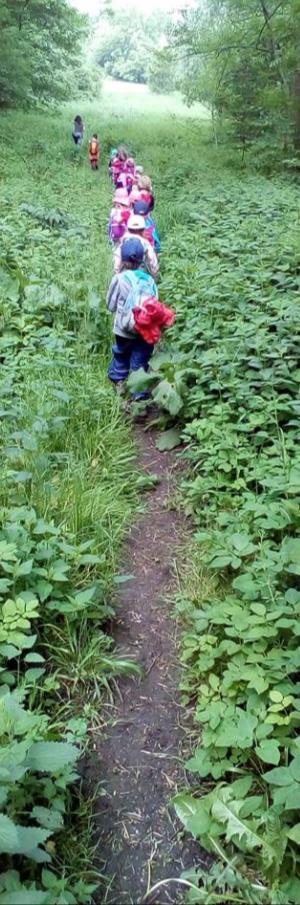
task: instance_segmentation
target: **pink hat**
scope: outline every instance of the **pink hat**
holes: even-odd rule
[[[130,201],[126,190],[122,189],[117,189],[114,195],[113,199],[114,203],[118,203],[123,205],[127,207],[131,207],[131,201]]]

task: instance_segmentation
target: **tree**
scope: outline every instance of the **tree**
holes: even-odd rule
[[[167,15],[161,11],[157,10],[148,16],[141,13],[135,8],[125,10],[112,7],[110,16],[101,16],[99,20],[99,28],[94,36],[93,45],[93,59],[109,75],[116,79],[140,83],[152,82],[152,88],[157,78],[157,84],[161,81],[159,73],[161,66],[161,60],[156,55],[157,47],[161,46],[169,20]]]
[[[298,49],[300,45],[300,0],[208,0],[204,10],[202,5],[183,13],[175,31],[173,43],[180,58],[185,57],[187,74],[183,82],[183,89],[189,101],[199,100],[210,103],[213,113],[232,124],[232,133],[244,149],[250,141],[265,136],[285,148],[294,141],[295,147],[300,147],[300,79],[297,75],[298,67]]]
[[[171,49],[167,46],[153,53],[148,68],[148,83],[151,90],[157,93],[169,93],[175,90],[176,84],[176,64]]]
[[[133,17],[132,11],[125,11],[121,10],[113,13],[106,22],[100,19],[100,28],[94,39],[93,55],[95,63],[103,68],[105,72],[116,79],[145,83],[147,78],[147,68],[150,49],[150,43],[144,27],[143,18],[137,11],[134,15],[134,28],[132,27]]]
[[[69,81],[69,66],[77,66],[80,58],[82,42],[88,31],[88,19],[81,15],[64,0],[0,0],[0,106],[4,107],[21,104],[26,105],[38,101],[47,102],[64,100],[68,95]]]

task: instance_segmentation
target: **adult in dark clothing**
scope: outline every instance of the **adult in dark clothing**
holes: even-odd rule
[[[81,145],[83,140],[84,126],[83,120],[82,120],[81,116],[77,115],[74,120],[72,136],[74,141],[75,145]]]

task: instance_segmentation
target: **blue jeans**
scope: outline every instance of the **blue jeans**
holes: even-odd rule
[[[130,372],[142,368],[148,372],[149,363],[153,350],[154,346],[146,342],[142,337],[134,336],[131,338],[127,338],[116,335],[112,350],[113,356],[108,371],[108,375],[111,380],[116,383],[127,379]],[[145,399],[149,398],[149,392],[143,392],[133,393],[134,399]]]

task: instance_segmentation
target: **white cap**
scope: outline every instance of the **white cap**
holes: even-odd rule
[[[129,218],[128,220],[127,227],[128,230],[138,231],[146,229],[145,228],[145,220],[143,216],[139,215],[132,214]]]

